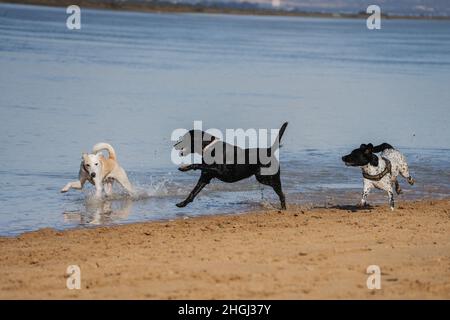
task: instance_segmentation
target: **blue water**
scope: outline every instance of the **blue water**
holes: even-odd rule
[[[344,167],[339,157],[362,143],[390,142],[406,154],[417,185],[411,188],[403,182],[405,194],[397,200],[447,197],[450,193],[450,89],[450,21],[383,20],[382,30],[370,31],[363,20],[182,14],[158,14],[89,10],[82,8],[82,30],[67,30],[65,9],[0,4],[0,180],[0,235],[12,235],[44,227],[64,228],[236,212],[263,207],[278,207],[278,200],[272,191],[257,184],[253,178],[233,185],[216,182],[207,187],[192,204],[182,210],[173,205],[190,192],[198,177],[198,172],[180,173],[171,161],[171,132],[177,128],[192,128],[194,120],[203,120],[203,128],[278,128],[286,119],[290,123],[282,142],[281,159],[283,185],[288,202],[308,205],[353,204],[358,202],[362,180],[359,169]],[[99,204],[89,200],[92,188],[60,194],[60,188],[77,177],[81,153],[101,141],[110,142],[116,149],[120,162],[140,192],[136,198],[126,199],[117,187],[113,200]],[[385,195],[375,191],[370,200],[385,204]]]

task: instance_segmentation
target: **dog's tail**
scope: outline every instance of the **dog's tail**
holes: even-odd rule
[[[114,149],[110,144],[106,143],[97,143],[93,148],[93,153],[97,153],[103,150],[107,150],[109,154],[109,159],[111,159],[115,160],[116,158],[116,154]]]
[[[272,149],[276,149],[278,148],[282,137],[285,131],[288,124],[288,122],[285,122],[281,127],[279,131],[275,141],[271,148]]]
[[[373,153],[378,153],[383,151],[387,149],[394,149],[394,147],[387,143],[383,143],[374,147],[373,148]]]

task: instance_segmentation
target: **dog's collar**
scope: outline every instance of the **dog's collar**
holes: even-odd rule
[[[391,163],[387,158],[383,157],[382,158],[385,162],[386,165],[385,166],[384,170],[380,173],[375,175],[371,175],[363,171],[363,177],[366,179],[374,181],[378,181],[382,179],[386,174],[391,173]]]

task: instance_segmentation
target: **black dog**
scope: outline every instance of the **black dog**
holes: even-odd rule
[[[280,176],[280,170],[278,162],[274,156],[274,152],[278,149],[280,141],[288,124],[286,121],[281,127],[274,145],[268,148],[255,148],[243,149],[226,143],[203,131],[197,130],[191,130],[182,137],[174,146],[176,150],[180,150],[180,155],[185,156],[191,154],[196,153],[202,156],[202,163],[183,166],[179,168],[180,171],[201,170],[201,175],[197,184],[185,200],[177,204],[178,207],[184,207],[193,200],[204,187],[214,178],[230,183],[235,182],[250,177],[254,175],[258,182],[272,187],[279,197],[282,209],[286,209],[285,197],[282,191]],[[223,154],[222,161],[214,161],[216,154]],[[276,165],[276,171],[272,172],[268,171]],[[206,161],[211,158],[213,161]],[[271,161],[267,161],[269,157]]]

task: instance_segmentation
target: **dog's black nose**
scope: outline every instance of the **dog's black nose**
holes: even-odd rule
[[[90,174],[92,178],[95,178],[96,177],[96,173],[94,172]]]
[[[345,156],[344,156],[340,159],[343,159],[341,160],[345,162]]]

